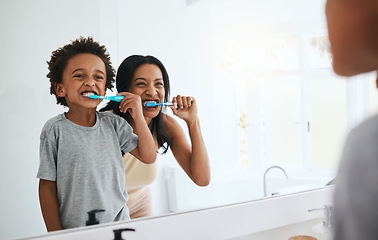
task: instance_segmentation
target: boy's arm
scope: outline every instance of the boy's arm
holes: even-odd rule
[[[134,127],[139,139],[139,144],[134,150],[130,151],[130,153],[144,163],[149,164],[154,163],[157,156],[155,143],[153,139],[152,135],[148,127],[145,119],[143,113],[141,100],[140,96],[132,93],[126,92],[121,92],[116,95],[123,95],[124,97],[119,106],[121,112],[125,113],[128,111],[133,119],[134,123]]]
[[[39,196],[42,213],[48,233],[49,232],[51,231],[62,230],[61,222],[60,222],[58,205],[57,196],[57,190],[56,183],[55,181],[51,181],[40,179],[39,186]]]
[[[152,135],[148,127],[144,118],[145,117],[141,117],[139,120],[136,116],[136,118],[134,118],[135,128],[136,132],[138,133],[139,143],[137,147],[134,150],[130,151],[130,153],[144,163],[149,164],[151,164],[155,162],[157,156],[155,143],[153,139]]]

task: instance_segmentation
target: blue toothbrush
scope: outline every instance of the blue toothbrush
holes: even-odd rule
[[[87,96],[92,99],[101,99],[110,100],[118,102],[121,102],[124,97],[123,95],[109,96],[104,96],[92,95]]]
[[[102,99],[115,101],[117,102],[121,102],[124,97],[123,95],[107,96],[89,95],[88,97],[92,99]],[[151,102],[145,103],[145,106],[148,107],[153,107],[157,106],[162,105],[166,106],[173,105],[171,101],[168,102],[160,103]]]
[[[167,102],[160,103],[150,102],[143,104],[147,107],[153,107],[161,105],[168,106],[170,106],[174,104],[170,101]]]

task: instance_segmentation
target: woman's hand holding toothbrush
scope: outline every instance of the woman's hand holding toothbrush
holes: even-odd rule
[[[178,95],[175,97],[173,97],[172,101],[173,105],[169,106],[172,110],[174,115],[175,115],[182,119],[189,125],[194,121],[198,121],[198,116],[197,111],[198,113],[197,104],[195,98],[191,96],[184,96]]]

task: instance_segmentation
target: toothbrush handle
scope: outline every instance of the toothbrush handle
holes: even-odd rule
[[[117,96],[104,96],[104,99],[110,100],[118,102],[121,102],[124,97],[125,96],[119,95],[115,95]]]
[[[145,103],[144,105],[147,107],[153,107],[162,105],[166,106],[173,105],[171,101],[168,102],[160,103],[149,102],[151,103]]]
[[[110,100],[118,102],[121,102],[124,97],[125,96],[120,95],[110,96],[101,96],[95,95],[92,95],[88,96],[89,98],[94,99],[101,99]]]

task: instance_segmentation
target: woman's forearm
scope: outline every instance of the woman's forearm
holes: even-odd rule
[[[210,169],[208,156],[205,144],[202,136],[199,119],[198,118],[190,122],[187,122],[192,147],[192,151],[190,157],[190,169],[193,181],[200,186],[207,186],[210,181]]]

